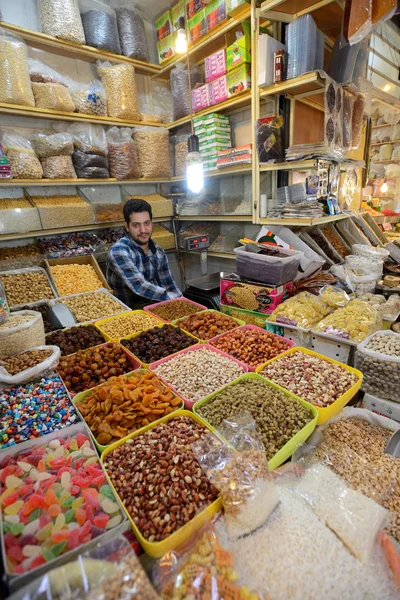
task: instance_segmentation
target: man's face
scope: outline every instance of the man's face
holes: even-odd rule
[[[152,223],[150,215],[147,211],[142,212],[132,213],[130,216],[130,220],[129,225],[125,224],[126,229],[134,241],[140,245],[144,245],[148,244],[152,234]]]

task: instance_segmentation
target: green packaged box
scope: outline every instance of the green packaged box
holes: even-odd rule
[[[239,26],[235,31],[229,32],[226,35],[228,46],[226,51],[227,67],[228,72],[245,63],[251,63],[251,24],[246,21],[242,21]],[[237,39],[236,35],[237,31],[244,35],[238,39]]]
[[[231,134],[230,129],[221,129],[217,127],[206,130],[202,129],[196,130],[196,134],[199,139],[201,144],[203,140],[210,140],[216,137],[219,139],[226,141],[231,139]]]
[[[209,147],[210,145],[215,144],[221,145],[227,147],[231,147],[231,144],[230,137],[218,137],[211,135],[201,139],[199,135],[200,149]]]
[[[231,97],[251,88],[251,67],[249,63],[245,63],[232,71],[228,72],[227,77],[228,93],[228,97]]]
[[[245,7],[250,7],[251,3],[251,0],[226,0],[226,7],[227,13],[230,17],[234,17],[241,12],[244,11]]]
[[[226,148],[231,148],[231,141],[227,141],[222,144],[218,144],[217,142],[213,142],[209,143],[206,145],[200,146],[200,153],[202,154],[219,152],[228,149]]]
[[[211,31],[227,18],[226,11],[225,0],[213,0],[206,6],[205,10],[207,22],[207,27],[208,31]]]
[[[243,321],[247,324],[254,325],[265,329],[266,319],[268,315],[259,313],[254,311],[250,311],[245,309],[238,308],[227,305],[221,303],[220,308],[221,312],[228,315],[232,317]]]
[[[205,12],[205,9],[202,9],[196,14],[188,21],[188,27],[190,42],[193,45],[204,36],[207,32],[207,24]]]
[[[173,33],[172,22],[171,11],[169,10],[164,13],[155,21],[155,25],[157,36],[157,42],[159,42]]]
[[[185,18],[185,4],[184,0],[180,0],[179,2],[172,7],[171,12],[172,25],[174,34],[176,34],[179,27],[179,20],[181,17]]]
[[[209,122],[218,121],[226,122],[229,127],[229,120],[227,116],[222,114],[216,113],[209,113],[206,115],[198,116],[193,119],[195,126],[200,123],[202,124],[205,122]]]
[[[174,35],[171,33],[169,36],[157,43],[158,55],[160,63],[164,62],[169,59],[175,54],[174,39]]]

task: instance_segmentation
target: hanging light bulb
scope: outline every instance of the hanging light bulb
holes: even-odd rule
[[[185,22],[183,17],[179,17],[177,35],[175,43],[175,47],[176,53],[181,54],[186,53],[188,48],[187,38],[186,33],[185,26]]]
[[[380,190],[382,193],[386,193],[388,190],[388,185],[385,181],[380,188]]]
[[[193,134],[188,139],[188,154],[186,159],[187,171],[187,184],[190,191],[194,193],[198,193],[204,188],[203,164],[201,155],[199,151],[199,140],[197,136]]]

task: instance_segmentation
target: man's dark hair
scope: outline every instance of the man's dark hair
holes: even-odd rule
[[[143,212],[147,211],[149,213],[151,221],[153,217],[151,205],[146,201],[141,199],[129,199],[125,204],[123,208],[123,213],[125,221],[129,226],[130,216],[132,213]]]

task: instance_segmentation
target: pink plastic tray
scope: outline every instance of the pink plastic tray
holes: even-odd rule
[[[160,365],[180,355],[190,352],[206,348],[231,360],[238,364],[243,369],[243,373],[249,372],[248,366],[233,357],[218,349],[204,343],[202,344],[197,344],[180,352],[155,362],[150,365],[149,370],[155,373],[155,369]],[[174,393],[184,401],[185,407],[191,411],[195,403],[199,401],[199,399],[194,400],[190,400],[186,398],[165,378],[157,374],[157,375],[165,384],[169,386]],[[217,388],[215,391],[221,388]]]
[[[127,356],[132,368],[130,372],[142,367],[141,363],[127,348],[116,342],[107,342],[102,344],[85,349],[92,351],[96,349],[96,348],[100,348],[106,346],[110,346],[111,344],[115,345],[115,344],[119,346]],[[75,392],[68,390],[64,380],[59,374],[57,369],[57,373],[64,384],[71,399],[75,397],[79,392]],[[72,354],[67,356],[68,358],[73,355]],[[95,388],[96,386],[101,384],[96,384]],[[89,390],[94,388],[88,388]],[[81,391],[87,391],[86,389]],[[62,357],[61,360],[62,363]]]
[[[165,323],[170,323],[173,321],[168,321],[163,319],[152,312],[152,309],[172,302],[185,302],[193,305],[199,308],[199,312],[207,309],[207,307],[197,303],[185,298],[178,298],[171,300],[165,301],[150,305],[144,307],[143,310],[150,313],[152,316],[156,317],[160,320]],[[186,318],[185,316],[180,318]],[[190,315],[185,315],[188,316]]]
[[[219,335],[209,340],[208,344],[214,348],[213,343],[217,340],[221,338],[226,336],[234,331],[237,331],[237,329],[254,330],[258,331],[260,333],[266,334],[273,337],[278,338],[288,344],[288,347],[283,350],[282,349],[282,353],[296,345],[293,341],[286,338],[273,333],[267,331],[257,326],[249,324],[246,324],[236,329]],[[242,361],[238,361],[242,364],[246,364],[249,372],[255,372],[257,367],[263,363],[262,359],[258,365],[254,366],[248,365]],[[224,353],[233,359],[237,360],[228,353]]]

